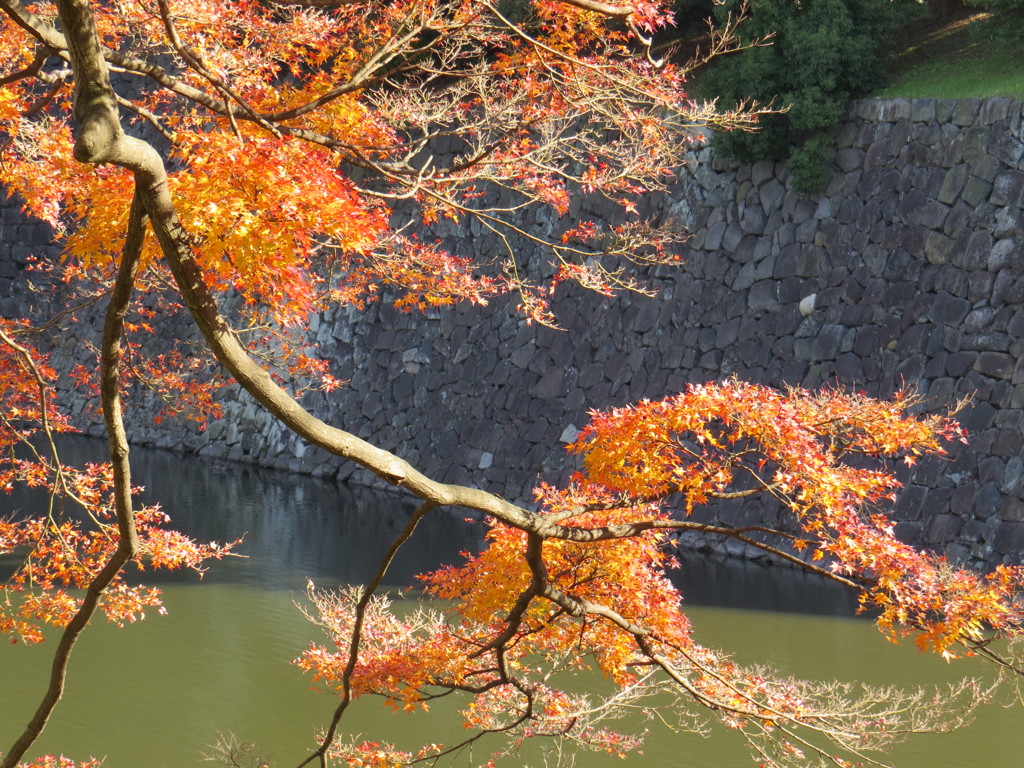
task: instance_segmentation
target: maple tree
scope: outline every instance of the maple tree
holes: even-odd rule
[[[531,321],[554,323],[550,295],[567,279],[605,293],[641,288],[628,265],[672,263],[677,235],[635,218],[620,226],[577,220],[550,236],[523,229],[516,216],[539,206],[566,217],[573,194],[602,194],[632,214],[640,197],[661,187],[698,129],[749,125],[752,113],[718,113],[685,97],[683,66],[655,57],[652,38],[671,18],[661,3],[535,0],[519,15],[486,0],[181,0],[0,2],[2,184],[63,238],[65,259],[47,267],[64,282],[68,303],[105,300],[108,309],[95,369],[76,367],[70,378],[100,394],[112,462],[75,469],[62,465],[53,435],[73,427],[51,395],[55,374],[33,340],[40,329],[25,319],[0,320],[0,488],[20,483],[49,489],[46,514],[0,521],[0,553],[24,552],[25,562],[3,588],[0,629],[28,642],[40,641],[47,623],[60,629],[50,685],[25,731],[3,756],[3,767],[74,765],[52,755],[21,763],[59,700],[74,643],[97,609],[121,624],[160,608],[159,593],[124,580],[125,566],[202,568],[233,545],[200,545],[170,530],[159,508],[135,509],[121,399],[142,386],[168,399],[168,411],[201,420],[218,416],[211,373],[181,352],[153,354],[148,343],[173,285],[217,364],[269,412],[306,441],[359,464],[422,500],[369,586],[335,594],[310,591],[310,617],[327,629],[333,646],[313,646],[296,662],[341,699],[328,726],[302,763],[393,766],[455,754],[485,734],[505,734],[510,751],[528,737],[559,738],[583,747],[623,754],[638,743],[607,723],[659,691],[707,711],[747,738],[761,766],[850,763],[908,733],[945,725],[985,695],[969,683],[943,694],[849,689],[774,678],[698,644],[666,572],[673,533],[689,530],[735,538],[858,590],[883,631],[944,655],[981,654],[1014,671],[990,641],[1020,632],[1019,568],[977,575],[898,542],[883,511],[899,488],[886,463],[939,452],[961,433],[950,418],[906,416],[910,395],[887,402],[839,392],[780,391],[735,381],[699,386],[664,400],[595,414],[574,445],[584,470],[563,488],[540,486],[535,505],[518,505],[480,489],[437,483],[397,456],[317,419],[296,400],[302,386],[339,387],[315,352],[293,344],[290,331],[332,303],[361,306],[386,294],[407,310],[511,294]],[[423,516],[440,507],[463,507],[487,516],[489,544],[481,554],[423,577],[424,588],[452,609],[397,617],[377,592],[390,563]],[[376,694],[398,708],[415,709],[451,692],[466,695],[466,740],[406,753],[381,742],[346,743],[338,726],[355,697]],[[792,511],[795,529],[729,528],[689,520],[693,506],[770,492]],[[443,217],[476,220],[509,247],[496,264],[453,254],[406,223],[429,225]],[[563,691],[558,675],[589,665],[598,667],[617,687],[603,701]],[[545,247],[554,266],[546,280],[529,276],[515,258],[517,238]],[[712,38],[710,55],[728,47],[728,34]]]

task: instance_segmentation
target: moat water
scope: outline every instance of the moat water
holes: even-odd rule
[[[105,757],[104,768],[189,768],[207,765],[202,756],[222,732],[259,745],[276,767],[297,765],[307,753],[313,733],[328,721],[335,702],[330,695],[311,690],[309,680],[288,662],[321,635],[300,613],[307,579],[323,587],[365,582],[376,568],[377,559],[406,521],[412,505],[390,495],[348,491],[333,484],[240,466],[223,466],[161,452],[133,451],[133,471],[148,500],[158,500],[180,528],[205,541],[245,538],[240,557],[212,564],[202,581],[191,574],[154,576],[150,581],[164,590],[167,612],[120,630],[99,620],[82,638],[71,666],[65,698],[31,756],[58,752],[76,758]],[[910,643],[896,646],[884,640],[868,620],[854,617],[852,599],[836,587],[789,571],[687,556],[679,576],[698,639],[706,645],[729,649],[743,663],[766,662],[787,675],[907,686],[941,684],[966,675],[987,676],[986,667],[971,663],[948,664],[917,652]],[[974,724],[952,734],[915,737],[880,760],[905,768],[952,768],[1018,765],[1024,750],[1024,707],[984,706]],[[625,762],[605,755],[580,755],[578,765],[598,767],[635,763],[646,768],[737,768],[754,765],[736,735],[719,729],[709,738],[670,731],[652,722],[643,754]],[[52,646],[3,645],[0,654],[0,751],[9,746],[32,714],[46,680]],[[396,588],[411,584],[415,574],[459,559],[459,552],[478,546],[480,528],[445,513],[427,519],[390,574]],[[461,729],[442,707],[428,715],[391,714],[374,701],[360,702],[349,713],[347,732],[413,746],[461,734]],[[97,457],[103,445],[82,439],[68,444],[66,458]],[[29,496],[0,496],[0,516],[34,503]],[[524,756],[508,765],[538,766],[537,757]]]

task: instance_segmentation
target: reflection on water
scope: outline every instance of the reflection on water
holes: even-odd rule
[[[261,744],[283,766],[297,765],[315,729],[328,721],[333,705],[332,697],[309,689],[308,683],[289,663],[318,632],[297,611],[307,578],[323,585],[365,582],[377,567],[377,559],[406,521],[412,506],[396,497],[348,491],[314,480],[237,466],[215,467],[205,462],[157,452],[134,451],[134,479],[147,487],[146,499],[160,501],[178,526],[202,540],[230,540],[245,534],[244,557],[213,564],[201,584],[193,574],[157,576],[169,612],[120,631],[101,622],[84,635],[72,665],[67,692],[35,754],[59,752],[78,757],[107,755],[106,768],[186,768],[203,765],[201,754],[221,730]],[[913,685],[955,679],[959,673],[978,674],[980,668],[944,664],[907,646],[891,646],[867,621],[848,618],[852,602],[833,585],[789,572],[687,557],[678,575],[698,638],[705,645],[730,648],[742,663],[770,662],[788,674]],[[954,735],[921,737],[898,749],[891,761],[906,768],[1018,765],[1024,746],[1021,709],[990,706],[975,726]],[[48,669],[51,647],[4,646],[0,653],[0,750],[10,744],[36,706]],[[671,733],[651,723],[652,732],[640,761],[647,768],[691,767],[728,768],[753,765],[731,733],[708,739]],[[457,559],[460,551],[476,547],[481,531],[444,512],[424,522],[387,581],[398,586],[412,584],[414,574]],[[446,739],[447,711],[441,706],[428,715],[392,715],[370,700],[353,708],[348,731],[413,745]],[[32,503],[26,496],[0,497],[0,514]],[[68,449],[94,458],[103,446],[76,440]],[[599,768],[623,763],[603,756],[585,756],[579,764]],[[534,758],[523,758],[522,765],[540,765]]]
[[[761,564],[710,556],[694,556],[687,554],[682,557],[681,567],[671,573],[677,586],[682,590],[688,605],[709,606],[750,611],[765,611],[853,617],[857,608],[856,594],[837,582],[822,578],[809,572],[792,569],[788,566],[772,567]]]
[[[403,497],[361,489],[353,489],[305,477],[242,465],[214,462],[160,451],[132,449],[132,484],[145,487],[140,499],[142,504],[157,503],[171,516],[172,526],[200,541],[226,542],[245,537],[237,552],[243,555],[212,564],[203,581],[245,585],[266,589],[303,590],[307,579],[328,584],[366,582],[376,571],[382,554],[406,524],[415,504]],[[462,551],[477,548],[480,535],[479,527],[463,524],[461,518],[443,510],[426,518],[417,529],[416,542],[391,567],[387,584],[412,585],[415,575],[448,562],[454,562]],[[69,437],[63,440],[61,454],[67,464],[103,460],[104,443],[95,439]],[[30,508],[39,497],[23,490],[0,499],[0,512]],[[147,583],[187,583],[198,580],[194,573],[146,573]]]

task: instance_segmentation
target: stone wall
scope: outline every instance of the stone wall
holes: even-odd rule
[[[61,249],[53,244],[51,230],[47,225],[25,219],[16,201],[0,199],[0,317],[14,317],[25,312],[33,301],[25,292],[27,268],[32,258],[57,258]]]
[[[406,315],[379,304],[362,314],[341,308],[316,319],[308,330],[349,386],[338,392],[308,396],[306,404],[322,417],[406,458],[439,480],[475,484],[516,499],[526,499],[537,477],[563,477],[572,463],[561,449],[586,421],[586,411],[678,391],[687,384],[733,375],[778,386],[836,383],[886,397],[905,383],[919,387],[938,411],[967,393],[975,399],[962,415],[972,443],[946,460],[928,460],[903,472],[906,485],[895,510],[901,535],[979,565],[1021,560],[1024,552],[1024,443],[1021,436],[1024,374],[1024,105],[1004,99],[987,100],[854,102],[837,136],[836,169],[827,189],[807,200],[790,191],[786,166],[766,161],[739,168],[713,158],[710,148],[697,149],[672,195],[651,195],[650,209],[692,234],[681,269],[658,268],[651,277],[658,298],[627,296],[612,300],[568,288],[557,296],[556,312],[567,333],[527,325],[506,307],[468,308],[423,316]],[[345,480],[365,478],[333,458],[299,444],[237,391],[222,396],[227,417],[203,433],[137,418],[132,433],[140,442]],[[708,511],[707,516],[735,523],[775,522],[781,512],[767,500]],[[457,248],[489,253],[497,245],[483,233],[446,222],[436,233]],[[522,225],[546,233],[560,224],[543,215]],[[592,199],[573,212],[615,215]],[[7,278],[0,253],[0,292]]]

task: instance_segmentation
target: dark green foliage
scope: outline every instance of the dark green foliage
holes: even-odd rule
[[[990,12],[993,16],[984,26],[986,33],[993,38],[1003,42],[1014,44],[1024,47],[1024,0],[968,0],[969,6],[976,6],[978,10]]]
[[[1011,50],[1024,51],[1024,0],[965,0],[969,11],[985,12],[990,14],[988,18],[972,23],[969,28],[969,33],[975,46],[990,51],[994,42],[999,46],[1008,46]]]
[[[672,0],[671,5],[678,27],[691,26],[704,26],[706,21],[712,19],[716,5],[715,0]]]
[[[1022,13],[1024,13],[1024,0],[967,0],[968,5],[977,6],[983,10],[998,13],[1005,13],[1014,14],[1015,18],[1010,20],[1016,24],[1020,23]]]
[[[789,157],[789,165],[793,189],[800,194],[808,195],[821,188],[828,180],[831,174],[830,165],[835,151],[830,137],[823,133],[817,133],[798,146],[791,149]]]
[[[827,179],[832,150],[822,133],[836,126],[849,100],[867,94],[885,83],[888,72],[886,53],[891,35],[898,27],[906,7],[882,0],[750,0],[750,17],[739,29],[745,43],[770,37],[772,44],[753,47],[728,56],[710,68],[700,80],[704,97],[718,97],[723,106],[733,106],[746,99],[788,108],[787,112],[764,116],[759,133],[732,132],[714,137],[717,151],[745,163],[765,158],[789,158],[795,188],[807,194]],[[719,17],[738,12],[741,0],[728,0],[715,11]]]

